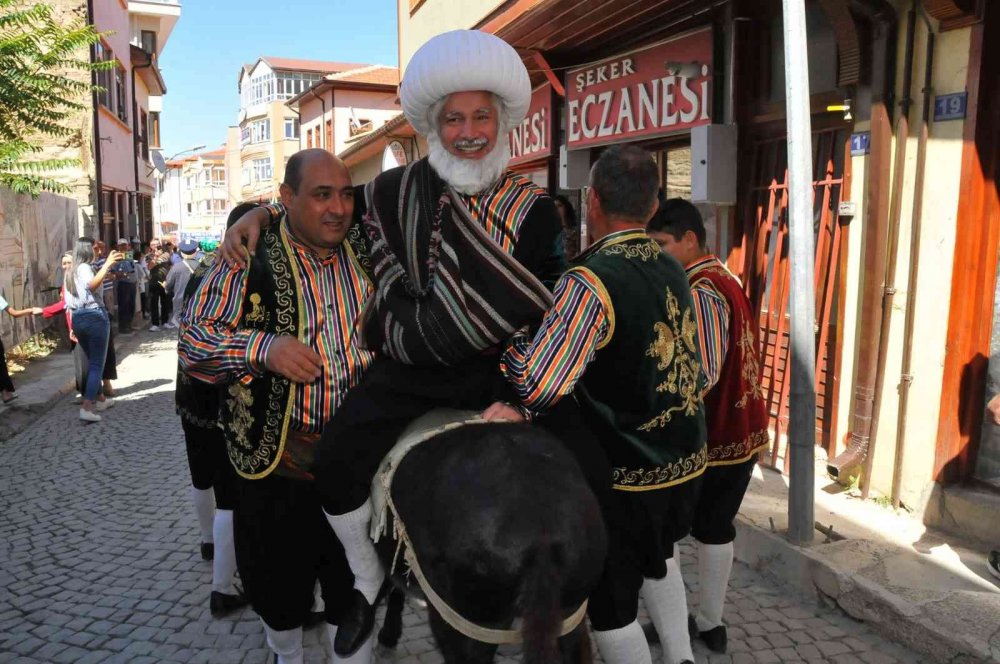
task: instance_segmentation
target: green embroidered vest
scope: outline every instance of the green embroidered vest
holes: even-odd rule
[[[684,269],[641,230],[618,232],[602,239],[575,260],[573,270],[589,271],[603,285],[605,302],[611,301],[607,333],[578,385],[577,394],[592,426],[605,444],[612,468],[614,489],[636,491],[666,488],[701,475],[707,465],[706,424],[700,395],[705,383],[698,346],[694,304]]]
[[[229,385],[222,397],[220,417],[230,461],[238,474],[247,479],[262,479],[276,469],[280,463],[288,431],[289,413],[294,400],[295,386],[287,379],[270,371],[260,375]],[[280,224],[275,224],[262,233],[254,256],[250,263],[239,325],[240,329],[264,331],[276,335],[299,336],[301,295],[299,291],[300,280],[291,249],[283,237]]]

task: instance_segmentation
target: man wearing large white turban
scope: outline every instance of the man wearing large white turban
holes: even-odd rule
[[[563,266],[558,244],[562,225],[553,200],[530,180],[506,170],[510,155],[507,132],[524,118],[531,95],[529,75],[515,50],[498,37],[475,30],[457,30],[433,37],[412,56],[399,90],[402,108],[413,127],[428,139],[429,157],[383,173],[365,187],[366,212],[363,223],[367,252],[361,259],[374,288],[359,321],[359,343],[381,355],[339,405],[318,446],[314,471],[328,520],[342,543],[355,578],[355,609],[339,623],[334,646],[337,655],[352,655],[365,643],[373,623],[373,604],[385,575],[368,534],[370,482],[379,464],[410,420],[437,406],[483,411],[493,404],[517,401],[497,366],[501,353],[516,330],[538,326],[553,297],[542,281],[554,283]],[[574,400],[569,399],[537,421],[573,443],[571,448],[595,488],[609,483],[606,462],[598,444],[580,425]],[[252,213],[227,235],[222,254],[235,264],[241,237],[254,244],[258,225],[278,219],[281,209],[270,207],[270,220]]]

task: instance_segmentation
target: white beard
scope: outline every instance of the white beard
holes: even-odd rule
[[[510,157],[508,134],[504,132],[500,133],[496,144],[492,150],[482,158],[477,160],[463,159],[452,154],[445,148],[437,132],[433,131],[426,135],[429,151],[428,155],[430,164],[441,178],[461,194],[470,195],[478,194],[488,189],[500,180],[506,170]]]

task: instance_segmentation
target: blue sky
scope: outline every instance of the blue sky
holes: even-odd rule
[[[181,16],[163,51],[160,64],[167,88],[161,125],[161,140],[165,157],[202,143],[212,149],[225,143],[226,127],[237,124],[239,100],[236,84],[240,67],[245,62],[253,62],[263,55],[295,58],[397,65],[396,0],[183,0]]]

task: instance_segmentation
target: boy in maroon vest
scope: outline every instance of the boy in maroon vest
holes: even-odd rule
[[[722,615],[733,560],[734,520],[749,484],[758,451],[769,447],[768,412],[759,369],[757,318],[738,280],[719,259],[707,250],[705,225],[697,208],[686,200],[675,198],[664,202],[647,227],[648,234],[685,267],[694,297],[699,341],[708,387],[704,399],[708,429],[708,468],[703,477],[699,503],[695,512],[692,533],[699,543],[699,611],[692,619],[691,629],[715,652],[726,652],[727,637]]]

